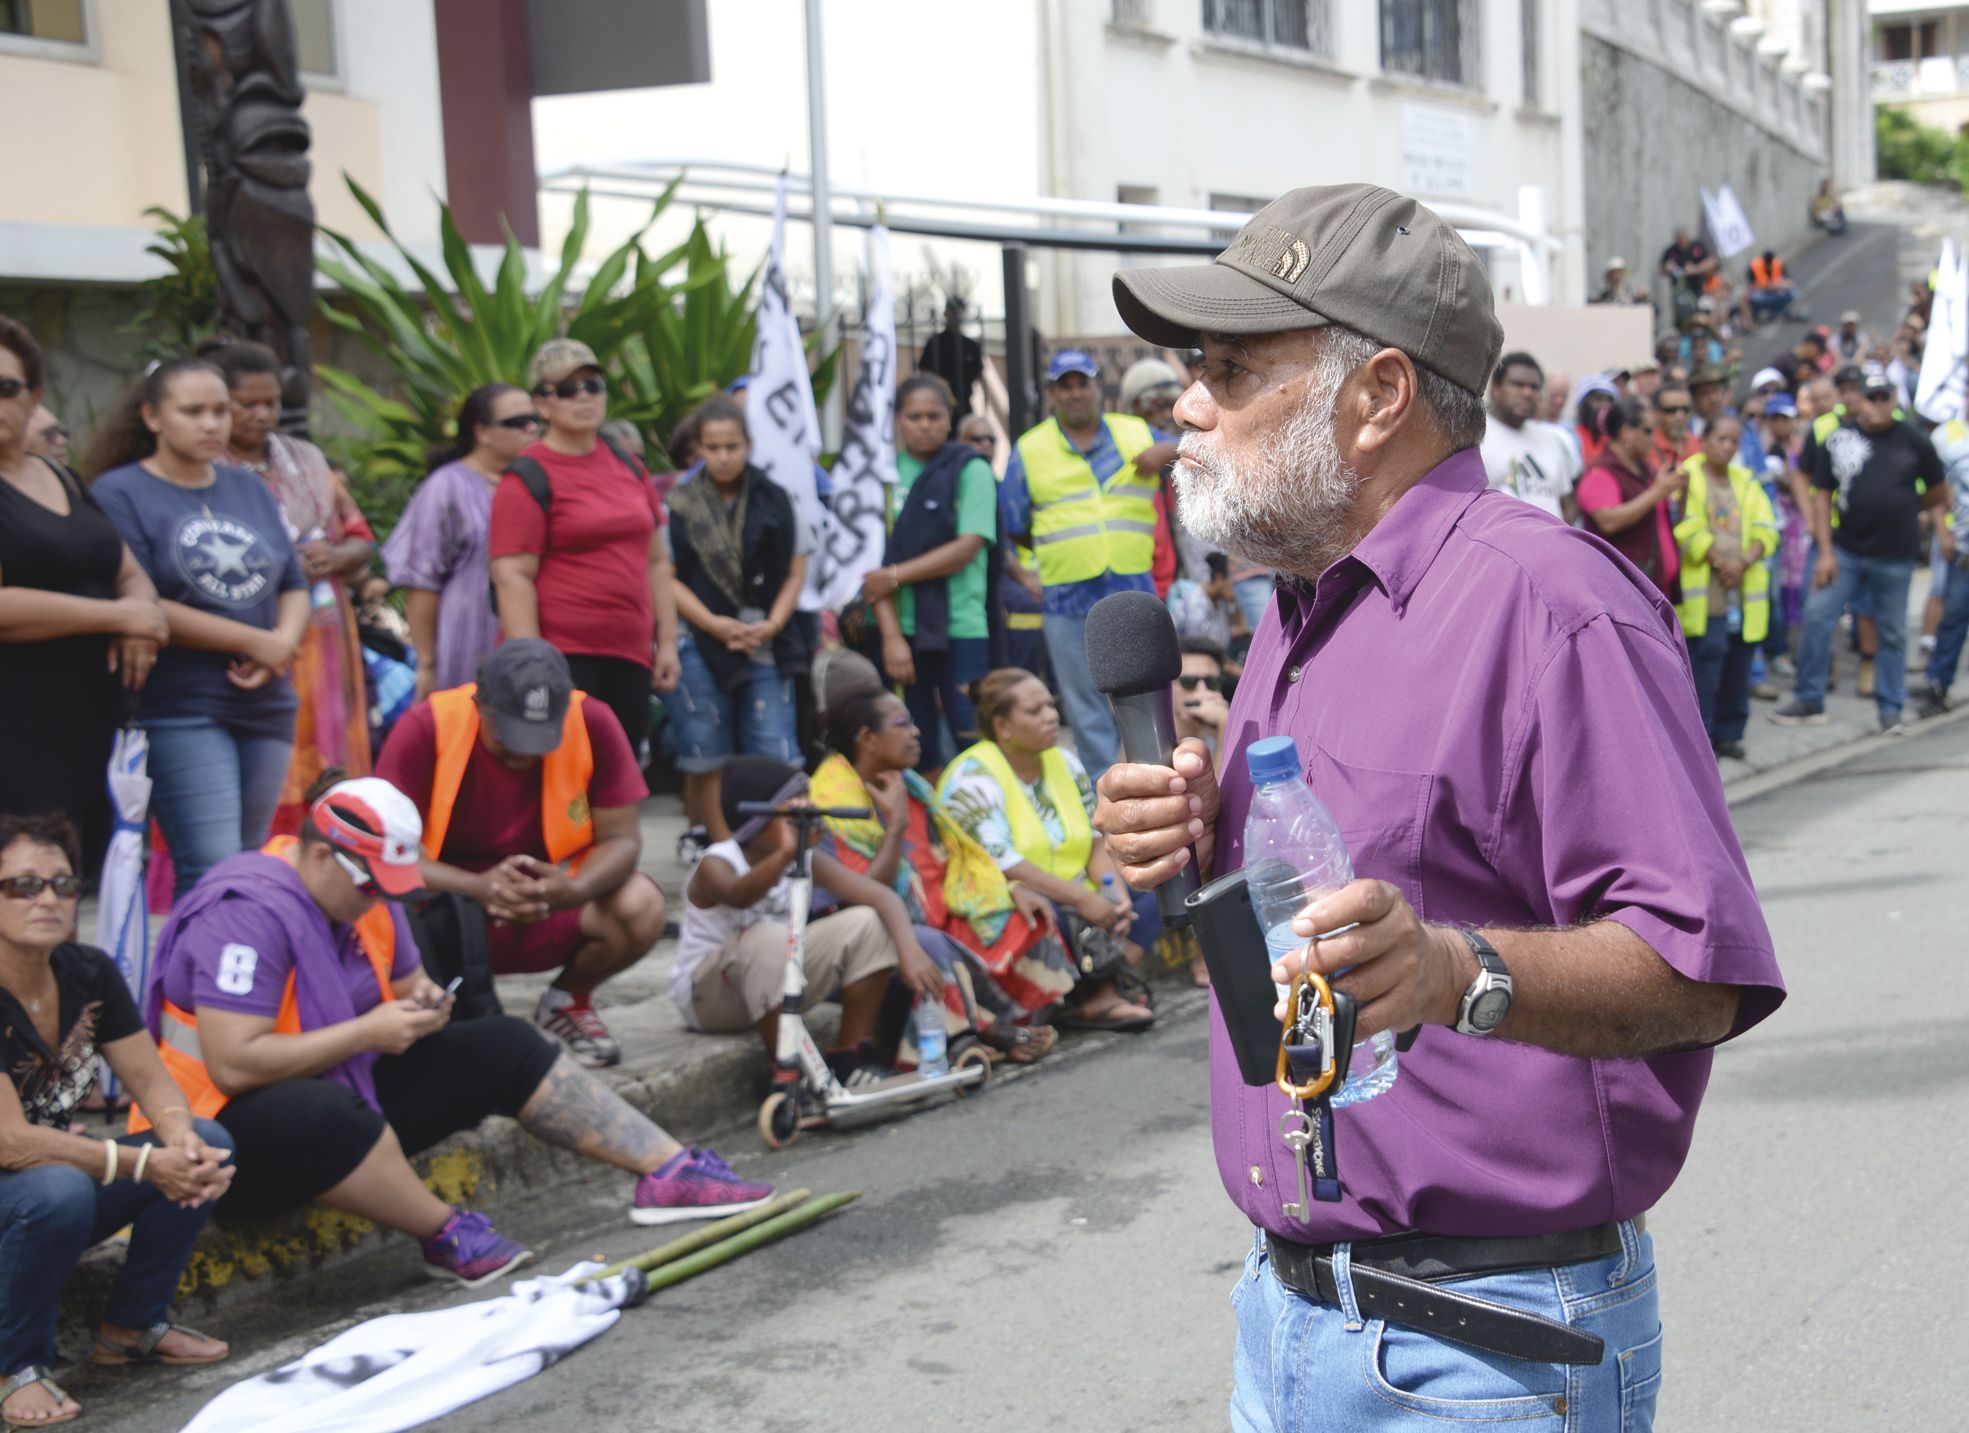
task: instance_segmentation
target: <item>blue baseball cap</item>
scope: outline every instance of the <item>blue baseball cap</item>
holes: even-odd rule
[[[1791,395],[1784,393],[1774,393],[1765,400],[1764,411],[1767,416],[1797,416],[1798,410],[1795,402]]]
[[[1085,376],[1091,381],[1098,381],[1099,369],[1092,356],[1082,350],[1068,349],[1055,353],[1047,365],[1045,380],[1048,384],[1057,382],[1069,374],[1079,373]]]

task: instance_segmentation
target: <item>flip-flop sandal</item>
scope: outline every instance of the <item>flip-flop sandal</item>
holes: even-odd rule
[[[99,1332],[95,1336],[91,1362],[98,1366],[108,1367],[130,1365],[200,1365],[218,1362],[229,1356],[229,1351],[198,1357],[160,1353],[158,1347],[164,1337],[175,1330],[196,1338],[209,1338],[195,1329],[162,1321],[150,1327],[132,1343],[124,1344],[107,1339]]]
[[[1000,1021],[985,1037],[986,1043],[1014,1065],[1029,1065],[1035,1063],[1051,1051],[1057,1043],[1059,1033],[1049,1025],[1017,1026]]]
[[[1153,1027],[1154,1015],[1121,1015],[1117,1005],[1108,1007],[1101,1016],[1090,1016],[1078,1011],[1063,1014],[1055,1021],[1059,1028],[1081,1031],[1109,1031],[1125,1033],[1139,1033]]]
[[[64,1390],[53,1380],[47,1366],[32,1365],[0,1382],[0,1406],[14,1394],[34,1383],[39,1383],[57,1399],[58,1404],[69,1403],[68,1411],[55,1413],[43,1418],[26,1419],[0,1413],[0,1423],[9,1432],[43,1428],[69,1422],[80,1416],[82,1409],[74,1405]]]

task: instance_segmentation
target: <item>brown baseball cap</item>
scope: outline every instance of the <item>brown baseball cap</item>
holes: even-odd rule
[[[1487,275],[1475,254],[1452,226],[1419,202],[1382,187],[1358,183],[1294,189],[1256,214],[1212,264],[1170,268],[1137,268],[1116,273],[1112,289],[1121,318],[1134,333],[1162,347],[1195,348],[1202,334],[1254,335],[1339,324],[1408,354],[1411,359],[1472,393],[1483,394],[1504,342]]]
[[[583,342],[563,337],[549,340],[535,354],[529,369],[529,386],[536,388],[543,383],[556,383],[586,367],[601,368],[593,349]]]

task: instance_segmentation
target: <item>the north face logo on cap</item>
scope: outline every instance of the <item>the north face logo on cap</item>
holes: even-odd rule
[[[1288,284],[1296,282],[1310,263],[1310,246],[1299,236],[1273,225],[1252,225],[1241,231],[1224,257],[1237,259]]]
[[[535,687],[526,692],[523,699],[524,719],[531,721],[543,721],[548,718],[550,707],[550,697],[547,689],[543,687]]]
[[[1279,258],[1272,269],[1273,275],[1289,283],[1296,282],[1310,261],[1310,251],[1304,241],[1295,237],[1290,242],[1285,252]]]

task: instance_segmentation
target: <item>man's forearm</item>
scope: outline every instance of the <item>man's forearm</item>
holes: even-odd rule
[[[1497,1036],[1561,1053],[1592,1058],[1638,1058],[1715,1043],[1727,1036],[1735,1021],[1740,995],[1738,987],[1697,982],[1679,973],[1630,928],[1610,919],[1558,930],[1482,930],[1509,969],[1513,986],[1512,1007]],[[1460,934],[1445,929],[1443,937],[1465,967],[1468,978],[1457,994],[1478,976],[1477,960]],[[1453,1026],[1457,1011],[1450,1009],[1445,1022]]]
[[[592,847],[579,872],[571,877],[570,882],[584,904],[611,894],[633,873],[640,855],[640,841],[635,838],[614,837],[601,839]]]

